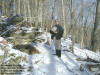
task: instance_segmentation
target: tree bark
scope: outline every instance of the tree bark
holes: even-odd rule
[[[94,51],[96,51],[95,45],[96,43],[96,34],[95,33],[97,29],[100,24],[100,0],[97,0],[96,13],[95,20],[94,27],[92,31],[91,40],[91,49]]]
[[[74,53],[74,49],[75,37],[75,27],[74,29],[75,25],[74,20],[74,15],[73,4],[73,0],[71,0],[71,26],[72,30],[71,31],[72,43],[72,49],[71,47],[72,53]]]
[[[66,30],[65,21],[65,13],[64,4],[64,0],[62,0],[62,9],[63,17],[63,21],[64,33],[64,38],[66,38],[66,34],[67,36],[66,32],[67,34]]]
[[[84,24],[83,20],[84,12],[84,3],[83,5],[84,1],[82,0],[81,1],[81,15],[82,21],[81,19],[82,25],[82,27],[81,34],[82,32],[81,37],[81,42],[80,47],[83,48],[84,44]]]

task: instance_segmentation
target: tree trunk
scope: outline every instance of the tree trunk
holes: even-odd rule
[[[91,49],[94,51],[96,51],[95,45],[96,43],[96,38],[97,40],[96,35],[97,34],[95,34],[97,29],[100,24],[100,0],[97,0],[96,13],[95,20],[94,27],[92,31],[91,40]],[[99,36],[99,38],[100,38],[100,37]]]
[[[52,16],[51,21],[52,19],[51,26],[52,27],[54,23],[54,19],[55,7],[56,0],[54,0],[54,6],[52,8],[52,13],[51,18]]]
[[[62,9],[63,17],[63,21],[64,33],[64,38],[66,38],[66,34],[67,36],[66,32],[67,34],[66,30],[65,21],[65,13],[64,4],[64,0],[62,0]]]
[[[73,0],[71,0],[71,26],[72,30],[71,31],[72,43],[72,48],[71,49],[74,54],[74,49],[75,37],[75,26],[74,19],[74,15],[73,4]]]
[[[80,47],[83,48],[84,44],[84,24],[83,20],[84,12],[84,6],[83,2],[85,1],[81,0],[81,15],[82,19],[81,21],[82,23],[82,24],[81,28],[82,26],[81,34],[82,32],[81,37],[81,42]]]

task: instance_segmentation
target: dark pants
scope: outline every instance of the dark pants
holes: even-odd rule
[[[61,57],[61,39],[57,40],[58,39],[54,38],[54,42],[56,53],[57,56],[60,57]]]

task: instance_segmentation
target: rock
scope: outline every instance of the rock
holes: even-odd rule
[[[6,22],[0,22],[0,32],[5,28],[6,24]]]
[[[31,46],[30,44],[25,44],[27,45],[18,45],[14,46],[15,49],[19,49],[21,51],[31,55],[37,54],[41,54],[40,53],[36,48]]]
[[[11,52],[10,56],[14,56],[16,54],[12,53]]]
[[[19,22],[23,21],[23,17],[19,15],[15,15],[10,17],[7,19],[7,25],[13,25],[18,23]]]
[[[28,69],[28,71],[32,71],[32,70],[34,67],[33,66],[29,66]]]
[[[2,37],[0,37],[0,43],[4,45],[7,45],[8,44],[6,40]]]
[[[97,73],[96,71],[94,75],[100,75],[100,71],[97,71]]]
[[[0,23],[0,32],[2,35],[0,36],[10,37],[12,33],[13,34],[14,33],[16,28],[13,26],[15,25],[23,21],[23,17],[19,15],[15,15],[13,16],[12,16],[6,19],[6,21],[2,23]],[[5,33],[3,32],[8,31]],[[21,24],[19,24],[19,25],[20,25]],[[5,34],[2,34],[3,33]]]
[[[95,63],[97,64],[86,64],[89,70],[93,72],[100,71],[100,63]]]
[[[0,18],[0,22],[5,22],[8,17],[6,16],[1,16]]]
[[[0,64],[2,64],[4,60],[4,56],[2,55],[0,55]]]
[[[10,42],[14,45],[24,45],[29,44],[33,41],[35,37],[34,32],[28,33],[24,32],[26,31],[21,31],[21,32],[17,34],[18,33],[15,33],[11,36],[14,37],[10,39],[9,37],[8,41]]]
[[[29,54],[33,54],[32,55],[36,54],[40,54],[40,53],[37,49],[33,47],[32,50],[31,48]]]

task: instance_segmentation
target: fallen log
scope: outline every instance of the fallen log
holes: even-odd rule
[[[100,55],[92,51],[83,49],[80,49],[76,47],[74,47],[74,54],[78,56],[82,57],[87,60],[90,61],[97,63],[100,63]]]

